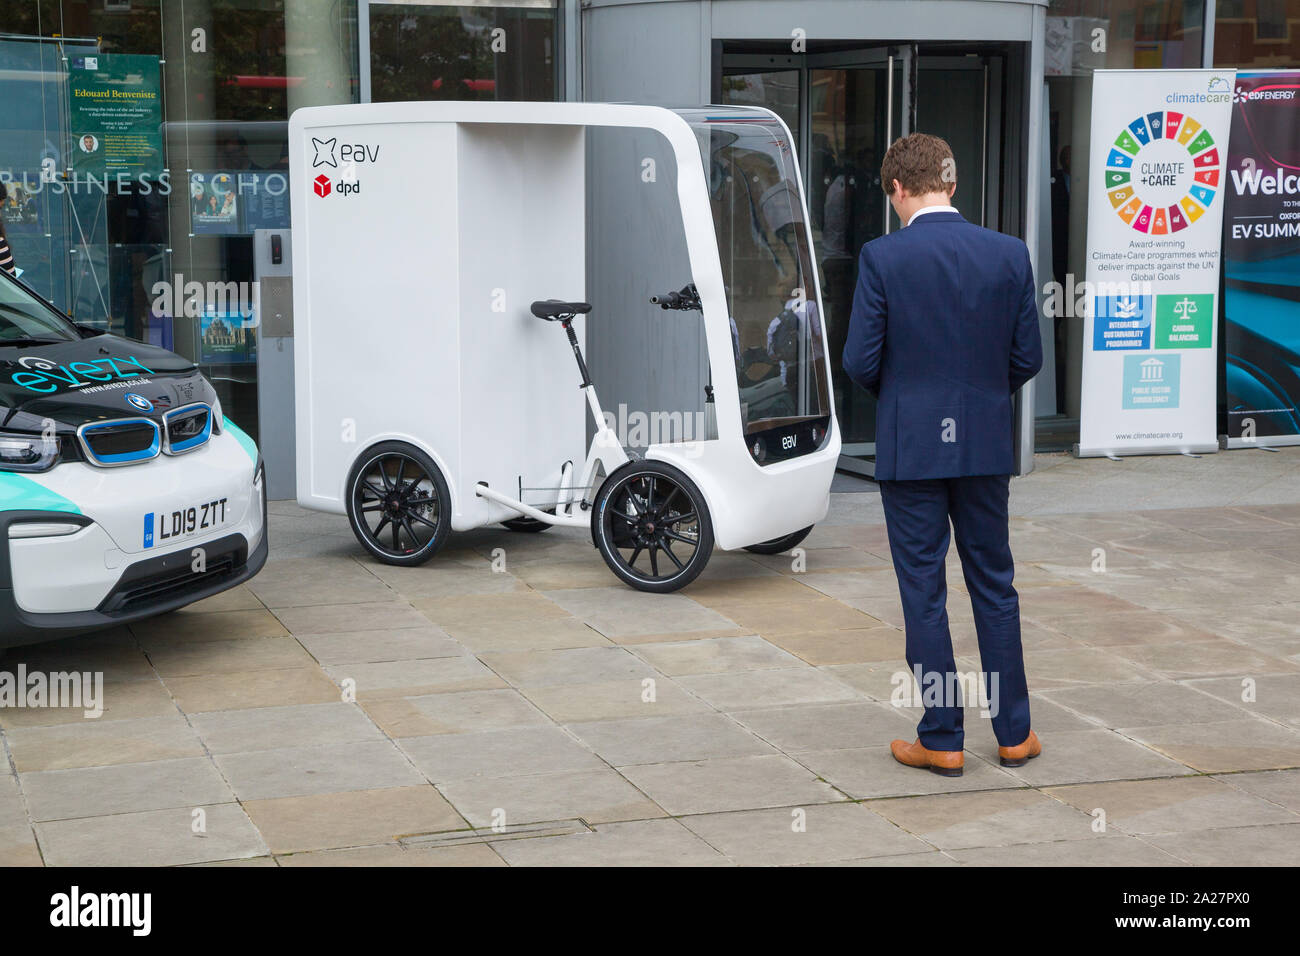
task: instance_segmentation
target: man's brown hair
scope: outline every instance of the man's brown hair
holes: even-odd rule
[[[939,137],[922,133],[913,133],[895,141],[889,148],[881,165],[881,185],[886,195],[893,195],[895,179],[911,196],[937,192],[948,193],[956,180],[956,166],[952,151],[947,142]]]

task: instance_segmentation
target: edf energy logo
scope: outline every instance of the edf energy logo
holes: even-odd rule
[[[1106,192],[1118,216],[1139,233],[1164,235],[1181,231],[1201,217],[1212,202],[1219,185],[1221,163],[1218,150],[1209,132],[1190,115],[1170,110],[1149,113],[1138,117],[1119,133],[1110,150],[1103,176]]]
[[[37,356],[25,356],[16,363],[23,369],[11,374],[11,379],[16,385],[33,392],[45,394],[56,392],[62,388],[75,389],[102,383],[154,374],[152,370],[133,357],[125,358],[104,358],[88,361],[75,361],[65,365]]]
[[[357,173],[358,165],[372,165],[377,162],[379,147],[350,143],[338,144],[337,137],[322,140],[313,136],[311,142],[313,151],[312,168],[326,167],[340,171],[338,177],[334,181],[322,171],[313,181],[313,192],[322,199],[336,193],[339,197],[359,194],[361,185]]]

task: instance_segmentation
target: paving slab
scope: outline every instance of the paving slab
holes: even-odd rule
[[[658,671],[623,647],[596,647],[481,654],[480,659],[499,676],[515,686],[534,687],[563,684],[650,678],[658,676]]]
[[[546,715],[517,691],[512,689],[489,690],[441,693],[405,698],[404,702],[424,718],[418,725],[424,729],[422,734],[400,733],[395,736],[423,736],[446,733],[463,733],[545,725],[551,723]]]
[[[545,594],[555,603],[605,636],[615,640],[697,632],[714,632],[741,631],[736,622],[682,594],[659,595],[636,591],[623,587],[606,587],[552,591]]]
[[[166,686],[180,709],[189,714],[247,708],[260,708],[289,705],[335,702],[343,699],[340,687],[332,681],[314,663],[305,667],[233,672],[219,675],[204,675],[167,679]]]
[[[1046,701],[1062,706],[1092,719],[1109,728],[1137,727],[1176,723],[1203,723],[1213,721],[1240,719],[1242,710],[1199,690],[1196,685],[1163,681],[1090,686],[1045,691],[1043,695]],[[1045,729],[1035,721],[1038,730]]]
[[[467,779],[602,769],[607,766],[600,758],[561,729],[553,726],[544,726],[479,732],[404,738],[399,741],[400,748],[429,780],[436,784]]]
[[[673,815],[705,813],[720,811],[795,806],[839,801],[846,798],[795,761],[783,755],[761,755],[634,766],[621,768],[623,775]]]
[[[1279,824],[1268,826],[1229,828],[1157,835],[1146,838],[1154,846],[1187,863],[1200,866],[1294,866],[1296,859],[1300,858],[1300,824]]]
[[[164,866],[264,856],[269,850],[239,804],[227,803],[213,806],[159,810],[38,823],[35,827],[45,864],[53,866]]]
[[[1092,829],[1090,816],[1034,790],[994,790],[869,801],[864,805],[904,830],[945,851],[966,848],[1095,839],[1100,835]]]
[[[352,687],[358,700],[414,696],[433,693],[504,688],[508,685],[492,670],[472,655],[414,660],[337,664],[325,667],[324,672],[335,685]]]
[[[6,730],[5,736],[14,766],[20,773],[24,772],[137,763],[148,761],[203,756],[203,749],[198,736],[181,715],[174,713],[169,716],[109,721],[84,720],[79,723]]]
[[[417,786],[341,792],[245,801],[243,807],[273,853],[295,853],[320,849],[373,845],[395,840],[404,835],[460,829],[468,825],[431,784]]]
[[[337,702],[216,711],[192,715],[189,720],[210,753],[223,754],[381,740],[383,735],[356,704]]]
[[[728,861],[724,856],[676,820],[665,819],[601,824],[588,831],[564,836],[495,842],[491,846],[512,866],[604,866],[617,867],[726,866]]]
[[[569,731],[610,765],[617,767],[641,764],[693,761],[719,757],[734,757],[776,753],[774,748],[727,716],[715,713],[573,723],[566,726]]]
[[[787,753],[832,749],[837,750],[863,748],[886,745],[895,738],[914,736],[915,721],[896,708],[873,701],[848,701],[839,703],[818,703],[738,711],[730,713],[735,720],[772,745]]]
[[[313,746],[217,755],[213,758],[240,800],[245,801],[338,792],[350,790],[379,789],[420,785],[427,782],[392,742],[378,741]]]
[[[459,780],[440,785],[439,789],[453,806],[475,827],[575,819],[594,825],[599,823],[649,819],[667,816],[663,809],[613,769],[563,773],[535,774]]]
[[[207,757],[189,758],[26,773],[20,777],[31,819],[40,822],[132,812],[192,807],[234,802],[234,794]]]
[[[1300,812],[1300,769],[1290,770],[1227,774],[1215,778],[1228,785],[1254,795],[1295,812]]]
[[[332,605],[315,605],[274,609],[273,613],[290,633],[322,634],[362,630],[386,630],[424,626],[428,622],[413,606],[394,595],[393,600],[385,602],[355,603]]]
[[[856,802],[785,809],[761,810],[686,816],[680,822],[738,865],[791,865],[921,853],[931,849],[927,843],[904,831]]]
[[[1047,788],[1044,792],[1101,820],[1110,828],[1137,835],[1283,823],[1300,823],[1300,815],[1235,788],[1228,783],[1211,777],[1197,776],[1165,779],[1086,784],[1064,787]]]
[[[798,667],[723,674],[685,676],[677,679],[684,688],[717,709],[724,710],[750,709],[771,706],[860,699],[861,695],[845,683],[817,668],[802,666]]]
[[[521,691],[531,702],[555,721],[562,724],[599,720],[712,712],[713,708],[669,677],[551,685],[525,688]]]
[[[1143,840],[1132,836],[1116,834],[1093,840],[1065,840],[1050,842],[949,850],[947,854],[961,865],[981,867],[1174,867],[1187,865],[1181,859]]]
[[[414,660],[465,655],[467,651],[464,646],[433,625],[384,630],[348,631],[325,634],[297,634],[297,639],[319,664],[371,663],[404,660]]]
[[[284,867],[472,867],[503,866],[507,865],[490,846],[484,844],[439,848],[405,848],[395,844],[303,852],[275,857],[278,865]]]
[[[732,673],[742,671],[795,667],[801,663],[798,659],[775,644],[755,635],[633,645],[629,650],[663,673],[675,677],[687,675]]]
[[[1172,724],[1130,729],[1126,733],[1147,746],[1202,772],[1210,773],[1240,770],[1261,770],[1300,767],[1300,732],[1283,728],[1261,719],[1248,718],[1199,724]]]

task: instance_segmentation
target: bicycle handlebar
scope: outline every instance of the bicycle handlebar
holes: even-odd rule
[[[701,305],[698,293],[693,284],[689,284],[679,291],[650,296],[650,303],[659,305],[663,310],[701,310]]]

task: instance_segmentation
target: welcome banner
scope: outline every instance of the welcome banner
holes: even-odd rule
[[[1236,75],[1229,154],[1224,255],[1224,333],[1228,447],[1300,444],[1300,268],[1300,71],[1254,71]]]
[[[1224,178],[1234,72],[1201,70],[1120,70],[1094,72],[1088,193],[1086,296],[1079,456],[1216,452],[1216,336]]]

